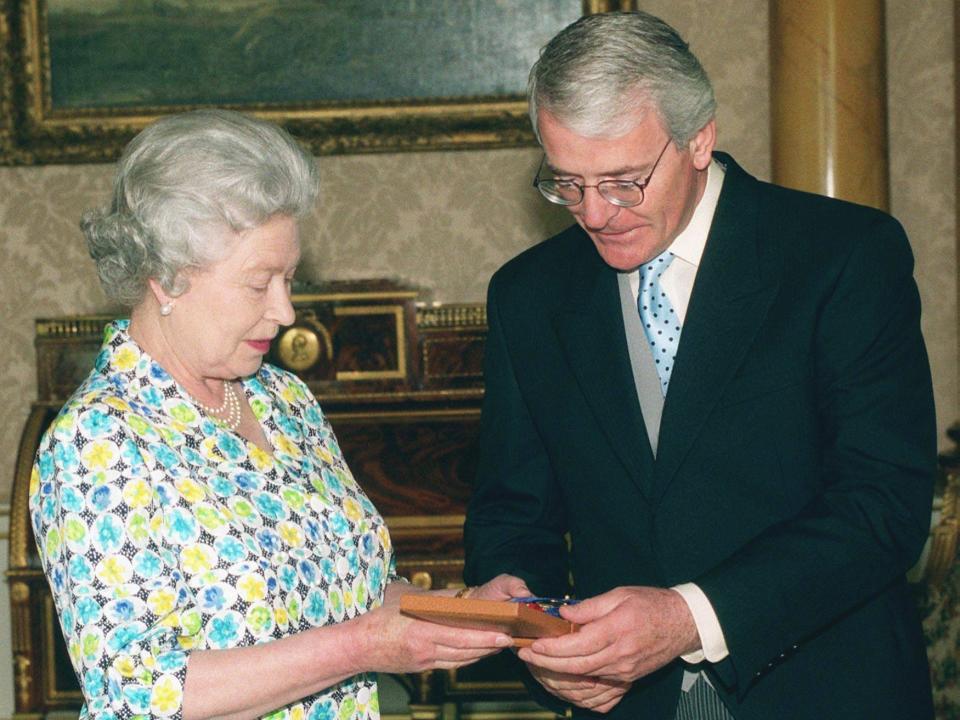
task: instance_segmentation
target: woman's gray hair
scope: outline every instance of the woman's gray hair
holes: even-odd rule
[[[225,231],[241,232],[259,226],[277,214],[301,219],[313,209],[320,188],[316,161],[284,131],[274,124],[230,111],[213,109],[166,116],[149,125],[128,144],[119,162],[110,207],[86,213],[80,223],[103,288],[109,297],[129,307],[142,301],[150,278],[156,279],[170,296],[182,294],[189,284],[183,270],[202,268],[226,254]]]
[[[560,32],[543,49],[529,76],[528,91],[531,122],[539,140],[538,113],[544,109],[571,130],[588,137],[616,137],[629,131],[638,121],[637,114],[651,108],[658,113],[675,143],[683,146],[714,117],[716,105],[713,89],[705,71],[676,30],[655,16],[642,12],[612,12],[585,16]]]

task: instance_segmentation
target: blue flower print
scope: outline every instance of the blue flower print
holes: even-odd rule
[[[243,620],[239,613],[232,611],[228,611],[214,616],[208,624],[207,638],[211,647],[215,649],[224,649],[233,646],[239,637]]]
[[[143,459],[138,447],[134,441],[128,438],[123,443],[121,447],[121,458],[129,468],[138,468],[144,465]]]
[[[225,560],[231,563],[238,562],[246,557],[247,552],[242,543],[232,536],[225,536],[216,540],[214,545],[219,555]]]
[[[370,587],[370,591],[371,595],[376,596],[380,595],[383,578],[383,568],[379,561],[370,566],[367,574],[368,576],[368,583]]]
[[[44,452],[38,455],[37,464],[41,481],[47,481],[52,477],[55,469],[55,464],[53,454],[49,452]]]
[[[94,368],[98,371],[103,371],[108,365],[109,358],[111,353],[105,346],[97,355],[94,362]]]
[[[124,699],[133,713],[140,714],[146,714],[150,711],[151,688],[140,685],[126,685],[123,690]]]
[[[321,625],[326,618],[327,613],[325,599],[319,590],[313,589],[308,593],[304,607],[304,617],[314,626]]]
[[[114,515],[109,513],[99,517],[95,522],[93,530],[94,546],[100,550],[102,554],[110,554],[119,551],[123,544],[124,540],[124,530],[122,522]]]
[[[84,672],[83,683],[85,694],[89,697],[94,697],[102,694],[105,681],[105,677],[103,671],[98,667],[93,667]]]
[[[359,572],[360,566],[358,554],[355,549],[351,549],[346,552],[346,557],[350,574],[355,575]]]
[[[275,421],[282,432],[295,441],[300,439],[301,435],[300,429],[290,416],[283,415],[275,416]]]
[[[376,535],[371,530],[362,536],[360,542],[360,551],[363,557],[368,560],[374,556],[377,550],[378,545]]]
[[[330,519],[331,528],[337,535],[344,536],[349,534],[350,530],[350,524],[346,517],[341,512],[335,512]]]
[[[185,544],[195,541],[199,536],[199,526],[194,516],[187,510],[183,508],[175,508],[165,514],[165,522],[170,539],[174,542]]]
[[[289,592],[293,590],[296,584],[296,573],[294,569],[288,565],[283,565],[278,572],[280,585],[285,591]]]
[[[107,690],[107,694],[111,702],[115,703],[120,699],[122,692],[120,684],[115,671],[108,672]]]
[[[336,720],[337,716],[335,702],[331,699],[327,698],[314,704],[311,708],[307,716],[307,720]]]
[[[230,497],[236,494],[236,484],[229,479],[221,475],[217,475],[210,479],[209,484],[214,493],[221,497]]]
[[[54,446],[53,456],[56,467],[61,470],[72,471],[76,470],[79,466],[80,459],[78,449],[72,444],[61,443]]]
[[[312,406],[307,407],[303,415],[305,421],[310,425],[315,427],[322,424],[322,414],[316,406],[310,405]]]
[[[324,579],[328,584],[333,583],[336,579],[336,572],[335,565],[332,559],[329,558],[325,558],[320,561],[320,566]]]
[[[303,523],[305,534],[310,543],[315,544],[320,541],[322,536],[320,524],[313,518],[307,518]]]
[[[264,528],[256,532],[257,539],[261,547],[266,553],[271,554],[278,552],[282,549],[282,541],[278,533],[269,528]]]
[[[287,513],[284,503],[275,495],[265,492],[255,494],[253,500],[258,510],[264,515],[274,520],[279,520],[286,519]]]
[[[249,493],[260,488],[262,484],[261,478],[258,474],[250,472],[240,472],[233,475],[233,479],[236,483],[238,488],[244,492]]]
[[[318,572],[316,564],[308,560],[304,560],[299,562],[297,567],[299,575],[307,585],[311,586],[316,584]]]
[[[149,386],[141,389],[139,397],[149,409],[156,410],[162,407],[163,399],[163,394],[155,387]]]
[[[102,513],[114,507],[118,504],[118,497],[117,492],[113,486],[109,485],[99,485],[92,488],[87,497],[87,502],[91,509],[98,513]]]
[[[150,378],[161,384],[167,384],[173,381],[171,377],[163,367],[156,363],[152,363],[150,369]]]
[[[115,653],[122,650],[142,636],[146,629],[145,623],[140,622],[132,622],[115,627],[107,636],[106,640],[108,649]]]
[[[217,433],[216,446],[228,460],[236,460],[242,458],[245,454],[244,449],[238,440],[233,435],[223,432]]]
[[[206,466],[206,460],[201,453],[190,447],[185,447],[180,451],[189,464],[199,467],[203,467]]]
[[[185,666],[187,657],[185,653],[179,650],[162,653],[157,656],[158,669],[163,672],[170,673],[175,672]]]
[[[144,578],[154,578],[159,574],[163,566],[159,556],[154,552],[150,550],[141,550],[133,557],[133,567],[135,572],[140,576]]]
[[[69,560],[68,571],[68,575],[74,583],[87,583],[91,581],[93,574],[92,566],[85,556],[81,555],[75,555]]]
[[[77,513],[84,508],[85,500],[83,496],[79,491],[72,487],[65,486],[60,489],[60,499],[61,505],[65,511]]]
[[[103,608],[106,615],[113,623],[128,622],[136,618],[138,613],[138,609],[130,598],[124,598],[112,601]]]
[[[328,468],[324,468],[322,471],[322,477],[324,482],[331,492],[337,495],[342,495],[343,491],[342,485],[337,475]]]
[[[90,439],[94,439],[111,436],[116,430],[117,426],[116,421],[107,413],[97,408],[93,408],[80,415],[79,420],[80,425]]]
[[[228,599],[223,587],[219,585],[210,585],[201,589],[198,594],[198,605],[203,611],[211,613],[223,610],[229,603],[232,597]]]
[[[56,566],[49,572],[49,580],[52,588],[57,595],[62,592],[66,584],[66,578],[63,566]]]
[[[101,607],[95,600],[89,597],[82,597],[75,604],[76,615],[78,624],[82,627],[98,621],[101,616]]]
[[[158,443],[152,443],[148,446],[155,458],[169,470],[179,465],[179,458],[177,454],[165,445]]]

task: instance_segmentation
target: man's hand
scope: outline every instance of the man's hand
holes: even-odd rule
[[[619,703],[622,698],[631,687],[631,683],[614,681],[556,673],[533,665],[528,665],[531,674],[548,692],[561,699],[581,707],[601,713],[606,713]]]
[[[565,606],[560,611],[563,617],[581,626],[578,632],[555,638],[538,639],[530,647],[520,649],[518,655],[525,663],[556,673],[623,683],[630,683],[651,673],[682,655],[693,652],[701,647],[696,625],[685,601],[677,592],[668,589],[636,586],[618,588],[575,605]]]

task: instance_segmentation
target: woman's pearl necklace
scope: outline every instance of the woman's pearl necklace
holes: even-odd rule
[[[215,408],[196,401],[196,403],[203,412],[221,423],[234,432],[240,427],[241,413],[241,406],[239,397],[231,382],[224,380],[224,400],[220,407]]]

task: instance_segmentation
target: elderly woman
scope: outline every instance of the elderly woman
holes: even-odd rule
[[[106,293],[132,308],[130,320],[110,323],[93,371],[60,412],[41,443],[31,485],[32,522],[72,660],[86,701],[83,716],[124,720],[133,716],[204,717],[378,718],[375,673],[457,667],[512,644],[508,637],[494,632],[460,630],[404,617],[398,611],[398,596],[414,590],[395,575],[390,540],[384,521],[352,477],[330,427],[307,387],[294,376],[262,362],[279,328],[295,320],[289,292],[299,257],[298,220],[310,211],[317,197],[317,174],[312,158],[276,126],[222,110],[165,117],[134,138],[121,158],[110,209],[88,214],[81,223]],[[519,579],[503,576],[474,591],[476,597],[505,599],[529,592]]]

